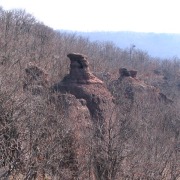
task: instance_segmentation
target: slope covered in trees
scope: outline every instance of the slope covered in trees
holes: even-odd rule
[[[91,42],[86,38],[70,33],[58,32],[37,21],[32,15],[20,10],[5,11],[0,7],[0,179],[68,179],[105,179],[109,180],[140,179],[162,179],[171,180],[180,178],[180,92],[180,62],[177,58],[160,62],[143,51],[134,49],[122,49],[109,42]],[[77,59],[71,63],[66,54],[76,52],[87,55],[89,61]],[[109,98],[111,93],[114,98],[107,109],[107,98],[103,99],[107,93]],[[87,84],[92,76],[100,85]],[[58,83],[63,90],[52,91],[53,86]],[[71,54],[71,56],[84,57],[78,54]],[[101,116],[104,110],[108,116]],[[70,82],[70,87],[65,81]],[[99,108],[94,108],[94,103]],[[74,87],[79,91],[75,92]],[[95,110],[95,116],[92,115]],[[165,101],[166,97],[169,101]]]

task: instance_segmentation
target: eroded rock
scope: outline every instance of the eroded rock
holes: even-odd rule
[[[133,108],[133,106],[134,102],[139,103],[145,101],[146,101],[149,103],[163,102],[164,103],[172,103],[172,100],[168,99],[164,94],[160,92],[160,90],[153,86],[148,85],[144,82],[143,81],[138,79],[137,76],[137,71],[135,70],[130,70],[130,71],[125,68],[120,68],[119,73],[119,77],[118,79],[111,82],[109,88],[114,96],[117,104],[121,105],[126,109],[129,111]]]
[[[114,109],[113,98],[111,94],[106,87],[105,84],[90,72],[88,65],[87,57],[81,54],[73,53],[68,55],[71,61],[70,66],[70,73],[60,82],[51,87],[51,91],[58,94],[59,93],[66,94],[66,93],[74,95],[78,99],[79,99],[82,104],[86,103],[86,105],[90,113],[90,118],[92,121],[93,139],[92,139],[94,143],[98,143],[98,147],[93,150],[93,169],[92,176],[97,176],[98,177],[102,170],[104,173],[106,170],[103,165],[102,160],[101,154],[103,154],[101,146],[103,145],[97,142],[101,139],[105,139],[107,135],[106,131],[108,130],[107,125],[109,124],[108,121],[112,123],[113,122],[112,118],[112,114]],[[85,152],[83,149],[87,147],[88,149],[88,145],[83,144],[83,147],[79,146],[78,152]],[[102,175],[103,179],[107,179],[106,174]],[[84,127],[81,125],[82,129]],[[79,139],[78,137],[75,139]],[[76,154],[82,154],[78,153]],[[86,163],[81,163],[84,164]]]
[[[70,61],[70,73],[66,76],[64,77],[63,82],[65,83],[69,83],[86,84],[103,84],[103,82],[91,73],[89,69],[87,58],[86,56],[81,54],[76,53],[72,53],[67,55],[69,57]]]
[[[111,110],[110,106],[111,107],[113,106],[112,99],[113,99],[111,94],[107,89],[102,81],[95,76],[90,72],[88,64],[87,57],[81,54],[74,53],[66,55],[70,58],[71,63],[70,66],[70,73],[60,82],[54,85],[51,89],[54,92],[68,93],[74,95],[76,98],[81,99],[85,99],[93,121],[97,121],[101,122],[108,118]]]

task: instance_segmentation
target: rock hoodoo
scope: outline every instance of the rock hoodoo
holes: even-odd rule
[[[114,106],[113,99],[111,94],[106,87],[105,84],[90,72],[88,64],[87,57],[81,54],[73,53],[67,55],[70,60],[70,73],[64,77],[64,79],[60,82],[51,87],[52,92],[56,92],[62,94],[69,94],[73,95],[83,104],[85,103],[90,113],[90,119],[92,120],[90,124],[92,124],[91,128],[93,131],[92,136],[97,138],[94,139],[94,143],[98,143],[97,139],[105,139],[107,135],[107,129],[108,121],[112,123],[112,115]],[[105,172],[106,170],[103,165],[101,156],[102,152],[102,147],[101,149],[102,144],[98,144],[98,148],[93,149],[93,169],[92,176],[97,176],[97,174],[101,174],[101,172]],[[80,143],[79,148],[76,153],[81,155],[85,151],[86,147],[85,143]],[[80,138],[75,138],[80,142]],[[77,159],[81,158],[77,154]],[[107,177],[102,178],[107,180]],[[105,174],[102,176],[106,176],[106,172]],[[79,133],[74,132],[78,135]],[[81,163],[84,164],[86,163]],[[82,178],[85,179],[87,178]]]
[[[74,95],[77,99],[85,99],[87,103],[87,106],[90,112],[92,118],[94,122],[95,121],[101,122],[108,118],[110,115],[111,107],[113,106],[112,99],[113,99],[111,94],[107,89],[102,81],[95,76],[90,72],[88,64],[87,57],[81,54],[76,53],[72,53],[67,55],[69,57],[70,61],[70,72],[67,76],[66,75],[62,81],[56,84],[51,88],[53,92],[69,93],[70,94]]]
[[[64,78],[63,82],[65,83],[69,83],[86,84],[103,84],[103,82],[91,73],[89,69],[87,58],[85,55],[80,54],[76,53],[71,53],[73,54],[68,54],[67,57],[69,57],[70,61],[70,73]]]

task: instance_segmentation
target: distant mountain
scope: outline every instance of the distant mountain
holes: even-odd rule
[[[155,33],[149,33],[129,32],[76,32],[77,34],[82,36],[84,37],[88,37],[90,41],[111,41],[121,48],[129,48],[133,44],[135,45],[137,49],[140,49],[146,51],[150,55],[154,57],[165,58],[169,58],[176,57],[180,58],[180,34],[173,34],[159,33],[161,34]]]

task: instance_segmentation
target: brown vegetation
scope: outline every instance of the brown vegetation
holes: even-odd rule
[[[176,58],[169,60],[160,61],[149,56],[146,52],[136,49],[129,55],[129,49],[123,50],[108,42],[92,42],[75,34],[64,33],[55,31],[39,22],[29,14],[21,10],[5,11],[0,7],[0,179],[21,179],[28,180],[35,179],[70,180],[74,179],[111,180],[135,180],[144,179],[175,180],[180,178],[180,115],[179,111],[180,95],[179,87],[180,81],[180,61]]]

